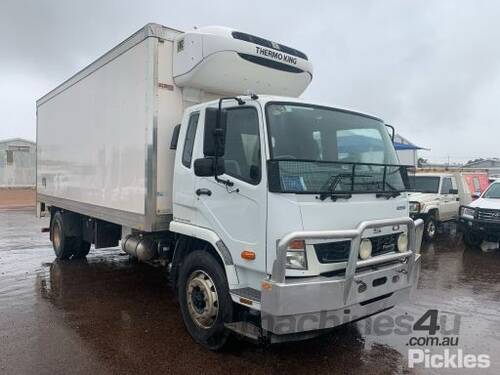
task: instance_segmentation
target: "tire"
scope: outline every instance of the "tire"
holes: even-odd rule
[[[183,320],[187,330],[196,342],[211,350],[219,350],[225,345],[230,335],[229,331],[225,328],[224,323],[232,321],[233,311],[233,303],[229,294],[227,280],[223,268],[212,255],[205,251],[197,250],[188,254],[180,266],[178,284],[178,297]]]
[[[57,259],[62,259],[60,260],[69,259],[73,255],[73,251],[74,247],[71,238],[66,236],[64,232],[64,222],[62,214],[58,210],[54,215],[51,225],[51,237],[54,251]]]
[[[434,240],[437,234],[437,226],[436,221],[433,216],[430,215],[425,218],[424,222],[424,226],[423,237],[425,241],[430,242]]]
[[[90,250],[91,244],[79,238],[75,238],[76,242],[77,249],[75,250],[73,254],[72,259],[81,259],[85,258],[88,254]]]
[[[54,251],[57,259],[65,260],[68,259],[78,259],[85,258],[90,250],[90,243],[83,241],[81,237],[70,236],[66,236],[64,228],[65,228],[65,222],[64,217],[58,210],[54,215],[51,225],[51,237]]]
[[[473,232],[469,230],[465,230],[463,233],[463,240],[466,245],[471,248],[479,248],[482,242],[481,238],[478,236]]]

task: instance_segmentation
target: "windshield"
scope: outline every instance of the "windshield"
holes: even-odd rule
[[[483,196],[483,198],[498,199],[500,199],[500,185],[499,183],[495,183],[491,185],[490,186],[486,191]]]
[[[411,190],[413,191],[425,193],[438,193],[439,187],[440,178],[431,176],[415,176],[410,178],[410,182]]]
[[[380,120],[353,113],[321,107],[300,104],[282,103],[271,103],[266,106],[271,148],[271,158],[275,160],[280,159],[288,159],[318,161],[335,161],[365,163],[392,164],[399,164],[390,138],[384,125]]]
[[[287,192],[364,192],[395,191],[405,190],[404,176],[392,143],[384,123],[377,119],[359,114],[323,107],[293,103],[269,103],[266,107],[266,114],[271,154],[271,160],[269,164],[270,181],[274,191]]]

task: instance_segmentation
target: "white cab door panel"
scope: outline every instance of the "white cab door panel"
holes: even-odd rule
[[[246,105],[242,106],[227,108],[227,120],[225,153],[224,157],[226,173],[218,177],[222,180],[232,181],[233,186],[228,186],[212,177],[196,177],[196,187],[192,193],[196,201],[197,212],[196,223],[200,226],[210,228],[217,233],[231,253],[235,265],[258,271],[264,272],[266,259],[265,243],[266,233],[266,177],[262,174],[264,160],[263,156],[262,129],[260,107]],[[199,132],[199,138],[196,143],[196,158],[203,158],[203,133]],[[252,261],[242,259],[240,255],[243,250],[255,251],[256,259]]]
[[[193,191],[196,182],[193,170],[193,153],[194,147],[200,132],[201,124],[199,111],[193,111],[186,114],[181,125],[179,133],[175,163],[173,211],[175,220],[187,223],[194,223],[197,209],[196,204],[196,200]]]

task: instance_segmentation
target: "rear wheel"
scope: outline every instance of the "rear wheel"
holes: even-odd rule
[[[178,295],[182,316],[186,328],[195,341],[211,350],[217,350],[223,347],[230,335],[224,325],[225,322],[231,322],[233,313],[233,304],[230,296],[224,271],[222,267],[213,256],[205,251],[194,251],[187,255],[179,269]]]
[[[85,258],[88,254],[90,250],[91,244],[87,242],[82,239],[77,237],[76,239],[75,237],[76,244],[76,248],[73,254],[72,259],[80,259]]]
[[[76,259],[85,258],[90,250],[90,243],[86,242],[79,236],[66,236],[65,226],[68,223],[65,223],[64,215],[58,210],[54,215],[51,225],[51,235],[54,251],[57,258],[62,260],[71,258]]]
[[[51,226],[51,235],[53,247],[55,254],[58,259],[69,259],[73,254],[73,245],[70,237],[65,236],[63,215],[58,211],[54,215]]]

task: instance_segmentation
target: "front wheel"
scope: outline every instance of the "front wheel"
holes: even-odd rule
[[[230,297],[225,273],[221,265],[216,261],[212,255],[204,251],[197,250],[187,255],[179,269],[178,294],[181,312],[186,328],[195,341],[211,350],[217,350],[223,347],[229,337],[229,333],[223,323],[231,322],[233,313],[233,303]]]
[[[482,241],[482,240],[477,234],[470,230],[465,230],[463,233],[463,240],[465,244],[469,247],[473,248],[477,248],[481,245]]]
[[[437,226],[435,218],[432,216],[428,216],[424,221],[424,230],[423,234],[424,240],[429,241],[429,242],[435,239],[435,238],[437,234]]]

